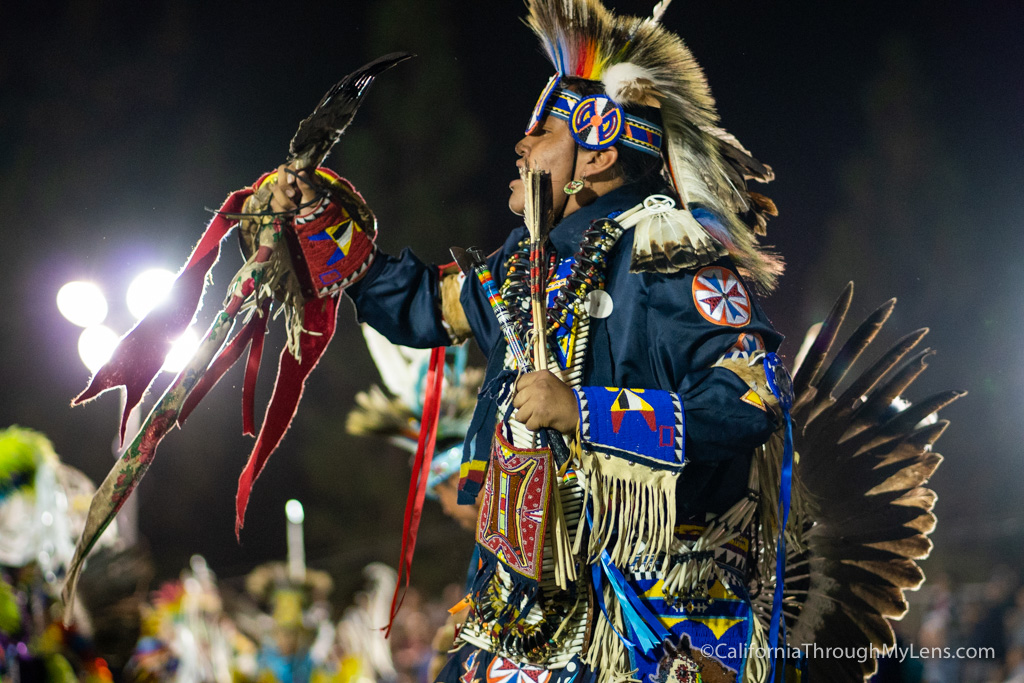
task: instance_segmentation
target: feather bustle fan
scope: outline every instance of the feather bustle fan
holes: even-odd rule
[[[900,339],[863,373],[852,376],[853,366],[874,341],[892,311],[895,301],[887,302],[862,322],[837,352],[831,352],[852,301],[852,284],[846,288],[818,331],[794,377],[796,396],[793,410],[795,450],[800,454],[794,473],[793,515],[786,534],[795,541],[787,556],[783,611],[788,629],[788,646],[802,648],[813,644],[819,648],[888,647],[895,643],[889,620],[901,618],[907,611],[905,592],[919,588],[925,577],[917,563],[928,556],[933,545],[927,537],[935,527],[935,493],[924,486],[943,458],[931,448],[949,424],[932,416],[964,393],[953,391],[938,393],[911,406],[894,400],[905,392],[925,368],[929,350],[910,355],[928,330],[919,330]],[[875,671],[874,661],[859,662],[851,658],[820,657],[807,659],[809,680],[864,681]],[[766,587],[754,601],[755,611],[766,625],[771,611],[770,592]]]

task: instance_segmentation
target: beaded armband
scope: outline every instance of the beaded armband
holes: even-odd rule
[[[312,210],[293,219],[292,230],[286,230],[285,235],[303,293],[306,298],[323,298],[331,296],[358,280],[366,273],[376,254],[376,219],[362,197],[348,181],[323,168],[317,170],[317,176],[323,196]],[[275,174],[263,181],[268,182]]]

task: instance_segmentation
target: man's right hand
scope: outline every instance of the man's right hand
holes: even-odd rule
[[[277,170],[277,178],[273,186],[270,204],[271,211],[275,213],[281,213],[295,210],[298,206],[308,204],[316,199],[317,191],[308,180],[308,171],[304,170],[298,171],[291,165],[282,164]],[[310,211],[316,207],[310,206],[305,210]]]

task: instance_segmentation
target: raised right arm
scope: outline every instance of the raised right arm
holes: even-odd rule
[[[454,266],[440,268],[424,263],[407,248],[396,257],[375,249],[367,260],[372,262],[360,279],[345,290],[356,306],[358,321],[367,323],[394,343],[415,348],[430,348],[460,342],[472,334],[486,353],[496,343],[499,332],[486,296],[476,280],[464,281]],[[299,213],[298,221],[312,213],[314,221],[320,210],[315,189],[304,178],[304,171],[296,175],[293,169],[281,165],[272,188],[270,207],[275,212],[295,211],[300,205],[308,207]],[[519,229],[509,235],[503,248],[487,259],[492,272],[499,280],[504,277],[504,257],[521,237]]]
[[[358,320],[367,323],[394,343],[415,348],[428,348],[449,345],[455,340],[446,327],[441,311],[440,272],[437,268],[423,263],[408,249],[404,249],[398,257],[379,252],[365,276],[346,290],[356,307]]]

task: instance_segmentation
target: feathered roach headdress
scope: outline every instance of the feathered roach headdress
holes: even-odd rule
[[[604,149],[616,143],[663,157],[666,170],[677,193],[687,208],[705,208],[718,219],[697,221],[687,216],[684,230],[695,246],[705,230],[724,246],[745,274],[764,290],[771,290],[784,265],[780,258],[759,248],[756,236],[765,234],[766,218],[777,214],[771,200],[746,190],[746,179],[767,182],[774,178],[770,168],[754,159],[732,136],[717,127],[718,116],[704,74],[681,39],[658,23],[670,0],[659,2],[650,18],[616,16],[596,0],[529,0],[527,21],[557,71],[540,96],[527,132],[531,132],[547,113],[566,119],[577,142],[586,149]],[[584,97],[558,86],[564,76],[602,82],[606,96]],[[644,259],[634,250],[634,270],[673,270],[695,264],[693,260],[677,259],[671,254],[660,265]],[[660,113],[660,124],[622,110]],[[716,244],[709,258],[722,254]]]

